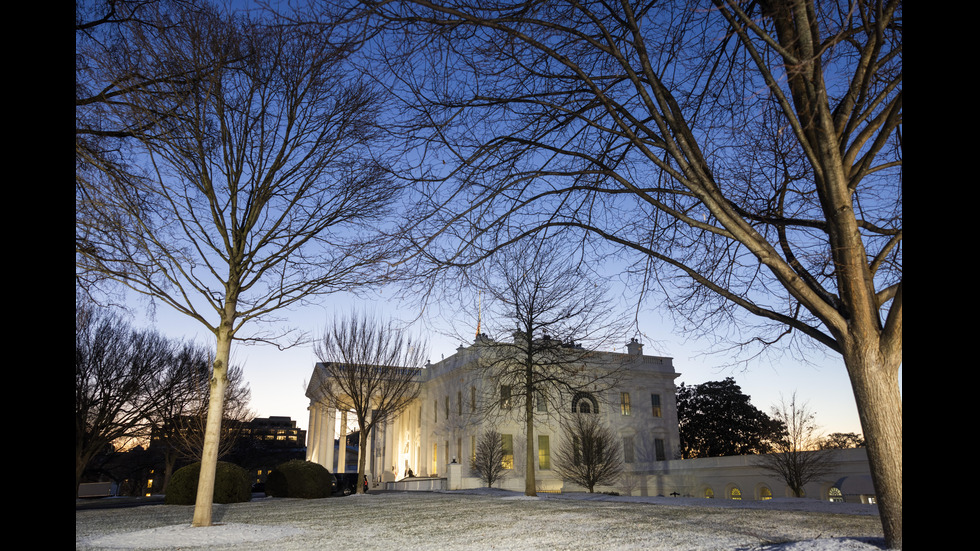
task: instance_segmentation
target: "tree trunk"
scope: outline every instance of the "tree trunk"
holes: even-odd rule
[[[901,363],[901,354],[894,354],[888,357],[876,350],[868,349],[844,352],[844,358],[850,377],[859,415],[866,441],[867,451],[886,543],[891,549],[902,549],[902,401],[898,383],[898,370]]]
[[[163,483],[159,490],[163,493],[166,493],[166,490],[173,472],[174,467],[177,459],[177,455],[172,446],[168,444],[167,447],[168,448],[164,455],[164,476]]]
[[[366,468],[368,435],[369,429],[361,428],[359,436],[358,461],[358,472],[357,493],[361,494],[365,493],[364,485],[366,480]]]
[[[525,397],[525,413],[526,417],[525,428],[526,432],[525,475],[525,496],[536,496],[536,486],[534,452],[534,391],[530,389]],[[531,389],[531,385],[527,385],[527,388]]]
[[[198,488],[192,526],[197,527],[210,526],[212,522],[212,506],[224,403],[225,392],[228,385],[227,373],[232,339],[232,321],[222,322],[217,335],[217,347],[210,387],[209,403]]]
[[[92,455],[86,455],[76,449],[76,498],[78,497],[78,493],[80,486],[80,482],[86,467],[91,459]]]

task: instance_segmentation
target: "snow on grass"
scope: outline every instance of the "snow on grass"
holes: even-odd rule
[[[460,492],[388,492],[355,497],[311,500],[263,498],[240,504],[214,505],[214,527],[190,528],[194,507],[157,505],[132,508],[76,511],[76,549],[217,549],[302,550],[332,545],[347,549],[411,551],[433,549],[474,550],[558,550],[562,549],[623,550],[671,550],[878,551],[884,545],[876,506],[833,503],[804,499],[783,499],[760,502],[681,498],[621,497],[598,494],[543,494],[535,499],[498,489]]]

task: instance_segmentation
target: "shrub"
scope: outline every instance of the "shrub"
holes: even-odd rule
[[[251,488],[249,475],[242,467],[226,462],[218,462],[217,467],[213,499],[213,503],[233,503],[249,501],[251,497]],[[191,505],[195,503],[200,472],[201,463],[197,462],[177,470],[172,476],[167,486],[165,498],[165,503],[175,505]]]
[[[316,463],[300,460],[291,460],[276,467],[268,475],[265,488],[266,494],[273,497],[288,497],[310,499],[330,497],[333,487],[333,477],[325,467]]]

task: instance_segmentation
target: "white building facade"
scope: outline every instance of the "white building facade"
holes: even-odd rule
[[[421,370],[421,393],[416,401],[369,436],[367,474],[374,485],[409,479],[405,484],[426,485],[421,479],[452,479],[452,485],[464,488],[480,487],[481,481],[468,469],[481,434],[490,427],[502,435],[507,472],[499,486],[523,490],[527,458],[524,421],[504,404],[488,415],[484,400],[496,399],[508,391],[495,381],[487,380],[481,361],[493,348],[493,343],[481,335],[471,346],[461,346],[454,355]],[[644,473],[675,457],[679,446],[674,379],[678,376],[669,357],[643,355],[641,344],[633,340],[624,347],[624,352],[588,352],[579,367],[584,372],[600,370],[615,371],[615,383],[554,400],[539,400],[534,411],[533,464],[538,491],[550,492],[578,490],[561,479],[555,471],[552,456],[565,437],[559,421],[569,415],[596,415],[617,437],[627,473]],[[333,441],[342,437],[348,414],[321,400],[315,391],[322,382],[322,368],[316,365],[306,394],[311,401],[307,459],[322,464],[333,473],[339,470]]]
[[[525,426],[517,412],[506,408],[507,391],[498,381],[488,380],[479,362],[492,348],[482,335],[471,346],[460,346],[455,354],[420,371],[421,395],[399,414],[379,427],[370,436],[367,448],[367,475],[373,487],[407,490],[452,490],[482,487],[483,483],[469,467],[481,434],[491,428],[502,435],[506,475],[495,487],[518,491],[525,490],[525,468],[534,468],[537,492],[578,492],[586,490],[562,479],[555,470],[554,455],[565,437],[560,421],[570,415],[596,415],[616,435],[625,470],[616,485],[599,487],[595,490],[642,496],[675,496],[748,500],[762,500],[792,496],[787,484],[760,466],[759,456],[738,456],[680,460],[675,379],[679,376],[670,357],[643,355],[642,346],[634,340],[624,346],[625,352],[593,352],[583,357],[582,371],[616,370],[615,384],[592,392],[585,391],[564,398],[564,402],[542,401],[535,405],[532,465],[527,465]],[[825,500],[870,503],[875,501],[865,449],[830,450],[832,469],[805,487],[807,497]],[[319,398],[315,390],[323,383],[322,367],[315,366],[308,390],[310,418],[307,459],[325,466],[331,473],[349,471],[356,463],[339,464],[334,440],[343,442],[350,415]],[[502,401],[491,415],[481,401],[489,399]]]

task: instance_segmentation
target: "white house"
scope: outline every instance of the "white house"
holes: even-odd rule
[[[746,456],[680,460],[675,379],[679,376],[670,357],[643,355],[641,344],[632,339],[622,352],[592,352],[583,357],[581,370],[615,370],[615,385],[591,392],[583,391],[556,402],[541,401],[535,406],[533,452],[537,490],[541,492],[585,491],[561,478],[555,473],[552,456],[565,437],[558,421],[568,415],[596,415],[616,434],[621,445],[625,472],[616,486],[596,489],[638,495],[686,496],[728,499],[767,499],[790,495],[785,483],[760,467],[757,456]],[[374,487],[409,489],[460,489],[481,487],[481,481],[468,469],[481,433],[491,427],[503,436],[507,474],[499,485],[505,489],[524,490],[525,448],[524,424],[516,413],[507,409],[508,388],[485,378],[485,370],[477,368],[493,349],[492,343],[481,335],[470,346],[460,346],[454,355],[420,370],[421,395],[408,407],[369,436],[367,474]],[[806,486],[807,496],[836,501],[874,502],[865,449],[834,451],[834,470]],[[348,425],[347,412],[337,410],[334,404],[325,403],[315,390],[323,383],[323,366],[316,365],[308,389],[310,419],[307,458],[337,473],[334,442]],[[487,416],[481,400],[501,400],[494,413]]]
[[[502,435],[505,446],[505,462],[512,474],[503,480],[503,486],[523,489],[525,446],[523,423],[504,406],[489,417],[481,405],[482,400],[508,392],[494,381],[484,380],[479,364],[493,349],[493,343],[481,335],[472,345],[460,347],[455,354],[435,364],[429,364],[420,372],[422,388],[419,398],[397,417],[372,434],[368,448],[368,476],[374,483],[401,480],[411,474],[418,478],[448,478],[450,465],[458,465],[462,487],[477,487],[481,484],[468,470],[480,434],[490,425]],[[596,414],[621,439],[625,468],[630,471],[642,472],[674,457],[679,447],[674,380],[677,376],[671,358],[643,355],[641,344],[633,340],[625,346],[625,352],[589,352],[580,369],[613,371],[617,374],[615,387],[563,397],[563,403],[540,401],[535,410],[534,453],[537,484],[540,491],[561,491],[566,486],[554,471],[550,457],[564,436],[558,422],[564,414]],[[318,364],[314,369],[306,396],[311,399],[308,458],[336,472],[333,441],[342,435],[335,433],[337,426],[346,426],[345,413],[322,401],[315,389],[322,383],[323,368]]]

